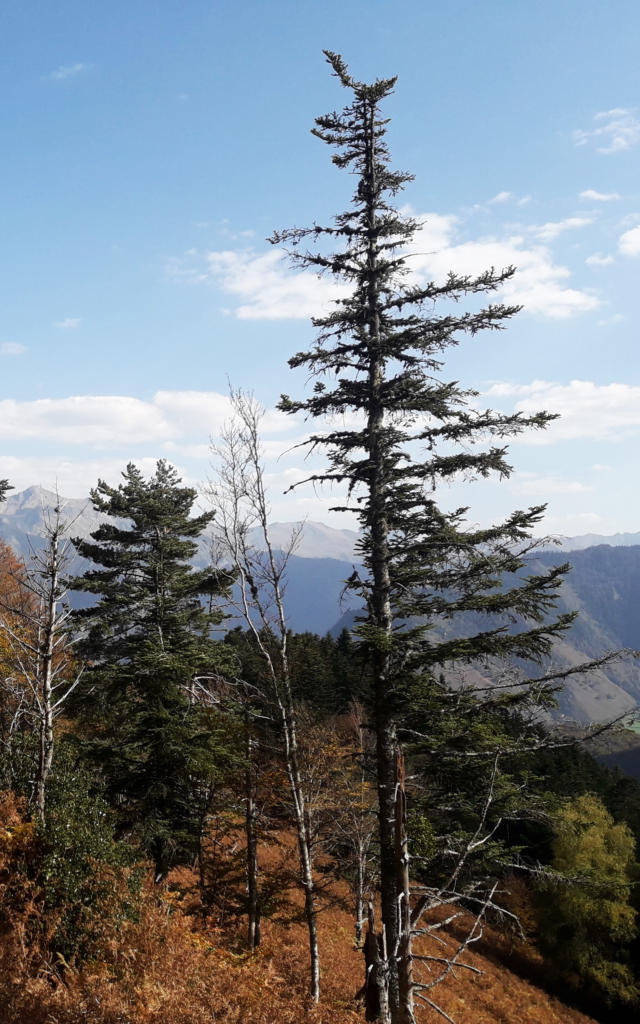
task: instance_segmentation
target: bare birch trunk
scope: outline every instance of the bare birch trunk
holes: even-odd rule
[[[246,834],[247,860],[246,868],[247,874],[248,918],[248,948],[253,951],[259,946],[261,940],[259,891],[258,884],[258,843],[256,827],[257,819],[256,789],[253,759],[253,741],[248,711],[245,711],[246,747],[247,766],[245,775],[246,799],[245,830]]]
[[[357,850],[356,878],[355,934],[357,946],[360,948],[362,944],[364,917],[364,894],[365,868],[363,843],[359,840]]]
[[[35,802],[38,815],[44,820],[46,808],[46,788],[53,761],[54,749],[54,740],[53,717],[51,709],[50,694],[40,722],[39,733],[39,755],[36,779],[36,793]]]
[[[395,1024],[415,1024],[413,970],[411,941],[412,935],[410,893],[410,860],[408,846],[404,756],[399,747],[396,752],[396,798],[395,821],[395,854],[397,877],[398,939],[397,962],[399,1003],[393,1019]]]
[[[58,517],[53,525],[49,539],[47,593],[41,604],[43,614],[41,631],[42,643],[40,657],[41,687],[40,718],[40,744],[38,770],[36,778],[36,806],[41,819],[45,819],[46,785],[53,761],[54,745],[53,716],[53,665],[59,586],[59,557],[58,546],[60,531],[60,522]]]
[[[297,836],[302,886],[304,893],[304,911],[309,939],[310,969],[310,995],[313,1002],[318,1002],[320,997],[320,963],[317,932],[317,913],[315,901],[315,885],[313,873],[312,841],[310,823],[299,767],[298,757],[297,728],[288,676],[283,685],[284,695],[279,698],[285,747],[285,763],[292,796]]]

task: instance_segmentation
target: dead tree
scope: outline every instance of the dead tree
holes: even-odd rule
[[[220,443],[211,448],[217,464],[215,482],[210,483],[209,494],[216,510],[216,522],[223,551],[235,581],[234,605],[250,630],[264,664],[269,700],[278,729],[281,751],[290,791],[297,838],[301,886],[304,896],[304,911],[309,937],[310,972],[310,996],[315,1003],[320,997],[320,967],[317,932],[316,887],[314,882],[311,825],[300,765],[296,711],[293,698],[288,651],[288,631],[284,603],[287,564],[300,536],[300,530],[294,530],[285,551],[276,550],[269,535],[269,505],[266,492],[259,428],[263,410],[253,397],[240,391],[232,391],[231,397],[235,418],[224,427]],[[260,548],[251,541],[257,531]]]
[[[67,599],[68,591],[66,577],[73,551],[69,535],[70,523],[64,521],[59,500],[53,510],[44,510],[44,545],[38,550],[32,549],[29,562],[20,576],[20,586],[31,595],[32,601],[15,603],[0,596],[0,628],[12,652],[15,669],[11,681],[15,693],[19,692],[22,714],[31,721],[38,736],[38,756],[32,798],[39,817],[45,819],[47,782],[52,768],[55,743],[55,722],[68,698],[80,681],[83,669],[76,662],[68,623],[71,612]]]

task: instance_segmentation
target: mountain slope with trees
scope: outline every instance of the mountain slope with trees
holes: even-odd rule
[[[328,274],[348,286],[326,315],[313,319],[317,341],[289,361],[311,374],[312,392],[299,400],[283,395],[279,408],[314,421],[308,445],[325,452],[327,464],[309,479],[340,486],[339,510],[354,512],[360,529],[346,589],[361,606],[353,629],[336,637],[292,632],[283,598],[297,535],[280,550],[272,543],[259,434],[260,404],[240,390],[230,396],[237,419],[222,429],[218,486],[211,485],[212,511],[195,514],[196,493],[163,458],[148,479],[130,462],[117,488],[100,480],[91,493],[96,527],[73,541],[83,570],[74,581],[64,571],[69,530],[56,495],[55,524],[28,565],[3,546],[0,552],[0,1021],[195,1024],[205,1018],[265,1022],[376,1020],[384,1024],[477,1020],[579,1020],[579,1014],[550,1000],[551,993],[620,1021],[636,1019],[640,998],[638,911],[640,785],[598,765],[578,744],[576,731],[544,727],[565,682],[571,699],[603,684],[618,655],[598,649],[612,631],[631,637],[636,619],[609,611],[581,637],[596,659],[577,658],[569,636],[583,594],[562,557],[545,556],[534,536],[545,506],[520,509],[480,529],[463,506],[449,511],[438,504],[439,484],[510,476],[507,441],[556,419],[545,411],[507,414],[477,407],[478,391],[448,377],[444,356],[465,338],[503,329],[520,308],[496,301],[515,273],[513,266],[424,283],[412,274],[408,249],[420,225],[397,200],[412,175],[392,169],[382,108],[397,79],[355,80],[338,54],[324,51],[332,72],[350,98],[343,110],[317,118],[312,134],[331,147],[333,164],[354,174],[351,203],[328,224],[274,233],[299,269]],[[585,554],[583,586],[601,605],[634,600],[628,572],[617,587],[597,586],[596,558]],[[524,981],[493,985],[488,963],[516,963]],[[216,514],[227,552],[219,563],[205,533]],[[35,493],[14,505],[37,537]],[[63,599],[69,585],[90,600],[72,614]],[[246,629],[222,623],[224,602],[242,616]],[[34,562],[52,587],[34,587]],[[522,985],[534,1012],[522,1013]],[[349,551],[352,537],[341,532],[341,552]],[[336,561],[325,582],[335,587]],[[534,975],[547,993],[529,988]]]

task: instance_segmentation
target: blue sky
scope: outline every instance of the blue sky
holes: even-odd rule
[[[515,263],[520,269],[509,296],[526,307],[506,333],[468,341],[455,352],[445,372],[482,392],[481,403],[508,409],[548,408],[564,415],[548,433],[512,445],[513,477],[507,483],[457,487],[442,496],[444,502],[471,504],[473,521],[486,522],[510,509],[549,500],[548,530],[568,534],[640,529],[636,456],[640,431],[637,300],[640,260],[640,102],[637,65],[640,7],[636,2],[580,0],[431,3],[426,0],[282,0],[235,2],[111,0],[110,4],[5,0],[0,13],[3,160],[0,262],[4,285],[0,316],[0,473],[19,487],[56,482],[70,497],[86,493],[99,475],[113,481],[129,458],[149,468],[158,456],[169,457],[193,483],[208,476],[208,441],[227,414],[226,382],[252,389],[267,408],[265,435],[276,518],[294,519],[305,513],[343,527],[350,519],[328,514],[331,498],[302,490],[283,498],[283,486],[308,472],[299,451],[275,458],[303,436],[306,426],[272,412],[280,392],[302,393],[305,378],[288,370],[286,360],[314,337],[308,317],[333,295],[331,283],[294,274],[264,240],[275,228],[326,220],[346,206],[353,182],[331,165],[327,149],[308,133],[315,116],[342,105],[347,97],[325,67],[322,47],[340,51],[360,79],[399,74],[396,92],[387,105],[394,164],[417,175],[401,200],[425,221],[412,262],[418,278]]]

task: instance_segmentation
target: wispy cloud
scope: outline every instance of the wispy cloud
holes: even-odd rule
[[[585,146],[591,142],[599,143],[596,147],[598,152],[608,155],[629,150],[637,145],[640,141],[640,121],[637,117],[635,108],[615,108],[608,111],[598,113],[594,117],[595,126],[589,130],[578,129],[573,132],[573,139],[576,146]]]
[[[513,192],[504,190],[499,192],[489,200],[488,200],[486,205],[500,205],[508,202],[515,203],[517,206],[521,207],[527,204],[532,200],[532,196],[529,194],[519,197],[515,194]],[[477,209],[483,209],[483,205],[479,205]]]
[[[0,439],[14,440],[45,439],[49,442],[77,445],[91,445],[103,449],[129,446],[133,437],[138,444],[150,442],[177,445],[204,438],[217,431],[232,412],[228,396],[217,392],[193,391],[158,391],[150,401],[126,395],[78,395],[65,398],[47,398],[28,401],[0,400]],[[263,418],[262,426],[266,433],[289,432],[297,426],[294,419],[271,409]]]
[[[82,321],[80,317],[68,317],[56,322],[55,323],[55,327],[62,329],[77,329],[80,325]]]
[[[625,322],[626,318],[624,314],[616,313],[601,319],[596,322],[596,327],[603,328],[618,325]]]
[[[561,221],[549,222],[534,228],[533,231],[539,239],[546,242],[551,241],[558,237],[562,233],[572,230],[576,230],[589,225],[593,222],[592,218],[580,217],[569,217]]]
[[[88,71],[92,68],[91,64],[80,62],[69,65],[62,65],[50,73],[48,77],[53,81],[60,81],[72,78],[82,74]]]
[[[25,345],[15,342],[2,342],[0,345],[0,356],[9,356],[9,357],[22,355],[27,351],[27,347]]]
[[[636,227],[625,232],[620,237],[618,243],[620,252],[626,256],[635,257],[640,256],[640,224]]]
[[[598,192],[597,190],[587,189],[579,193],[579,198],[590,201],[599,202],[609,202],[621,199],[621,194],[615,192],[607,193]]]
[[[62,456],[35,455],[7,456],[0,454],[0,476],[10,479],[17,491],[37,483],[49,490],[55,491],[68,498],[87,497],[90,489],[95,486],[98,479],[102,479],[115,486],[121,482],[121,473],[125,465],[121,457],[98,457],[79,459]],[[132,461],[146,476],[150,476],[155,470],[157,459],[153,456],[136,457],[128,456],[126,461]],[[184,483],[190,483],[187,475],[178,467]]]
[[[579,481],[567,479],[557,476],[541,476],[531,473],[517,473],[512,479],[516,491],[525,496],[548,497],[554,495],[580,494],[590,492],[593,488]]]
[[[186,254],[187,260],[171,262],[169,271],[175,276],[196,282],[210,280],[217,282],[226,293],[237,298],[239,303],[232,312],[238,319],[306,319],[312,316],[327,313],[333,300],[348,295],[348,287],[318,276],[311,272],[296,272],[288,270],[281,253],[276,249],[261,254],[252,249],[212,251],[203,255],[192,251]]]
[[[586,258],[585,263],[590,266],[606,266],[614,263],[614,257],[611,255],[604,255],[598,252]]]
[[[541,409],[560,414],[560,418],[552,423],[547,430],[523,435],[522,444],[548,445],[559,441],[576,440],[592,440],[621,441],[640,432],[640,387],[619,383],[599,385],[591,381],[574,380],[567,384],[544,381],[535,381],[525,385],[499,383],[492,386],[486,394],[489,399],[517,399],[515,409],[525,414],[530,414]]]

